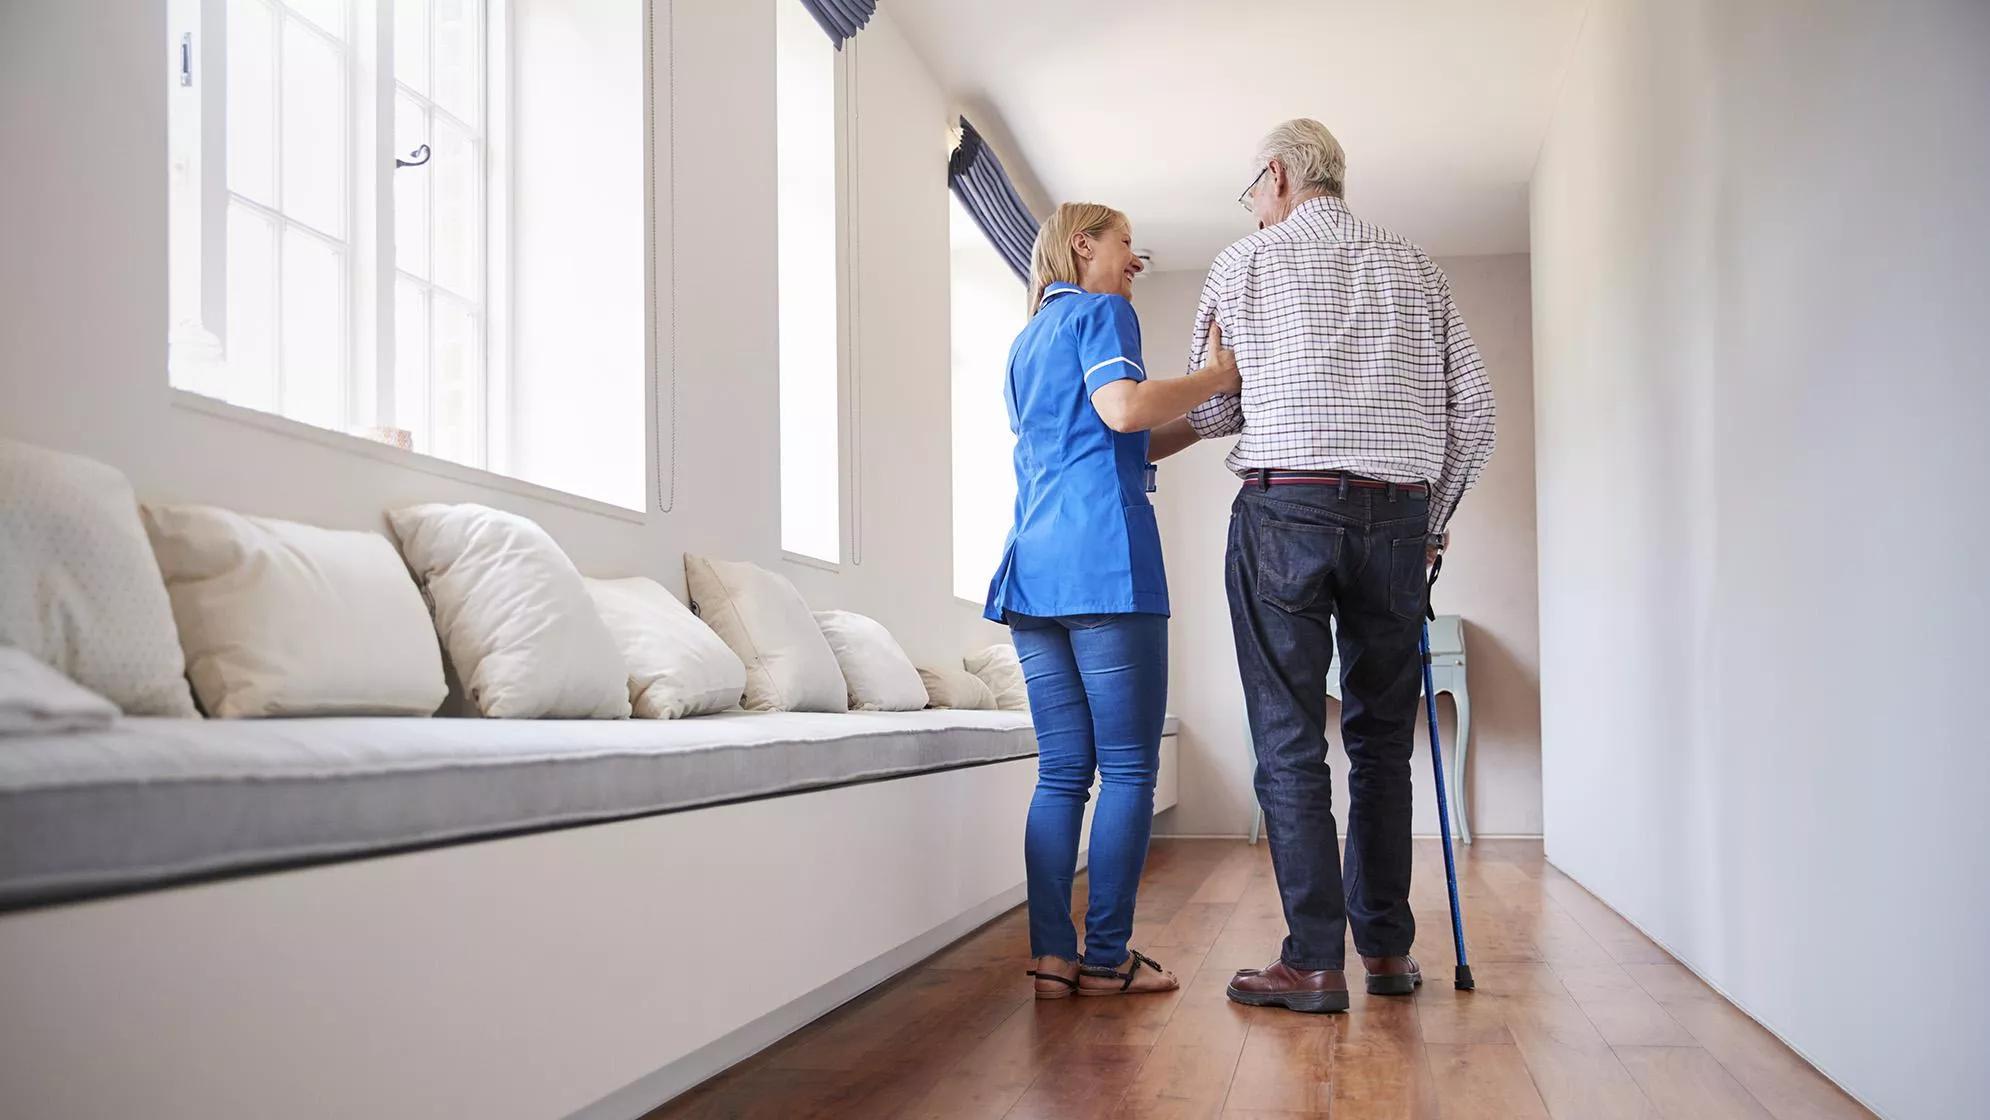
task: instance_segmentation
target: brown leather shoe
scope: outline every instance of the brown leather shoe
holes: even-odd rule
[[[1411,995],[1422,982],[1421,969],[1413,957],[1405,955],[1386,957],[1362,957],[1367,972],[1366,989],[1370,995]]]
[[[1343,1012],[1349,1009],[1349,995],[1343,970],[1300,971],[1289,967],[1281,959],[1264,970],[1244,969],[1235,974],[1227,989],[1228,999],[1251,1006],[1280,1006],[1295,1011],[1310,1013]]]

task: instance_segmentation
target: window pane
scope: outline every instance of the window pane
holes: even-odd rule
[[[231,201],[227,219],[227,383],[222,393],[229,402],[273,412],[276,406],[275,315],[275,224],[246,205]]]
[[[431,146],[434,154],[426,169],[432,177],[432,263],[435,282],[471,300],[481,300],[484,238],[482,145],[476,143],[461,128],[442,118],[432,118]]]
[[[1024,288],[962,206],[950,195],[953,535],[954,593],[961,598],[980,603],[999,562],[1016,498],[1012,460],[1014,445],[1003,402],[1008,350],[1024,322]]]
[[[431,454],[429,434],[427,430],[428,405],[429,321],[428,300],[424,287],[405,278],[396,281],[395,308],[394,426],[412,432],[415,450]]]
[[[342,253],[322,239],[293,227],[284,231],[281,291],[282,413],[294,419],[342,431],[345,426],[344,329],[345,291]]]
[[[430,269],[429,220],[429,192],[436,165],[432,155],[430,162],[422,167],[398,168],[394,171],[394,222],[395,258],[397,267],[426,280]],[[399,94],[395,106],[395,153],[404,158],[429,141],[427,112],[418,102],[404,94]]]
[[[227,53],[226,92],[227,176],[229,189],[271,207],[276,204],[274,176],[276,83],[275,72],[275,23],[273,13],[262,0],[229,0],[226,31]]]
[[[320,29],[342,40],[346,38],[347,30],[345,0],[284,0],[285,4],[293,11],[312,21]]]
[[[482,466],[483,400],[483,342],[480,322],[464,304],[438,293],[432,297],[433,325],[430,407],[431,455],[470,465]]]
[[[782,548],[830,562],[840,562],[840,495],[839,322],[837,256],[836,128],[833,50],[802,4],[777,0],[777,211],[782,509]]]
[[[344,65],[339,48],[293,19],[284,22],[281,79],[282,123],[282,208],[285,214],[339,238],[344,235],[344,201],[347,176],[345,126],[347,116]]]
[[[394,7],[394,33],[393,50],[395,79],[417,92],[427,96],[429,90],[429,8],[427,0],[396,0]]]
[[[482,114],[482,71],[483,40],[478,0],[433,0],[434,68],[434,88],[432,96],[438,105],[473,127],[480,126]]]

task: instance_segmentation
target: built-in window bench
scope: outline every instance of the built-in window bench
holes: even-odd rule
[[[376,1116],[633,1117],[806,1023],[1022,900],[1021,832],[1036,766],[1026,713],[933,711],[825,715],[736,713],[684,721],[308,720],[228,721],[126,720],[113,731],[11,741],[0,757],[0,999],[18,1030],[0,1050],[0,1082],[23,1115]],[[1175,724],[1169,720],[1156,811],[1175,804]],[[88,1080],[61,1075],[90,1053]]]

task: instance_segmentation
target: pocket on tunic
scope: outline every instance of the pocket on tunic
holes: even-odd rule
[[[1122,511],[1125,521],[1129,552],[1128,563],[1134,593],[1144,595],[1166,595],[1166,580],[1155,508],[1148,503],[1123,505]]]
[[[1257,532],[1257,593],[1260,598],[1284,610],[1295,613],[1311,610],[1327,597],[1329,581],[1334,574],[1344,546],[1345,530],[1337,526],[1276,520],[1259,516]]]

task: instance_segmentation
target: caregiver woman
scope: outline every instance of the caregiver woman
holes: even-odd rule
[[[1035,991],[1038,998],[1169,990],[1179,986],[1175,976],[1129,946],[1137,887],[1146,858],[1166,698],[1168,597],[1154,510],[1147,496],[1151,463],[1194,442],[1182,416],[1210,396],[1240,392],[1237,366],[1212,327],[1212,364],[1181,378],[1147,379],[1138,322],[1129,299],[1133,277],[1140,271],[1126,215],[1100,204],[1065,203],[1042,226],[1032,252],[1031,317],[1009,353],[1005,397],[1015,444],[1016,517],[987,600],[985,616],[1010,626],[1027,682],[1039,751],[1039,778],[1028,814],[1025,848]],[[1080,958],[1070,904],[1082,816],[1095,769],[1102,781],[1090,842],[1090,880],[1084,953]]]

